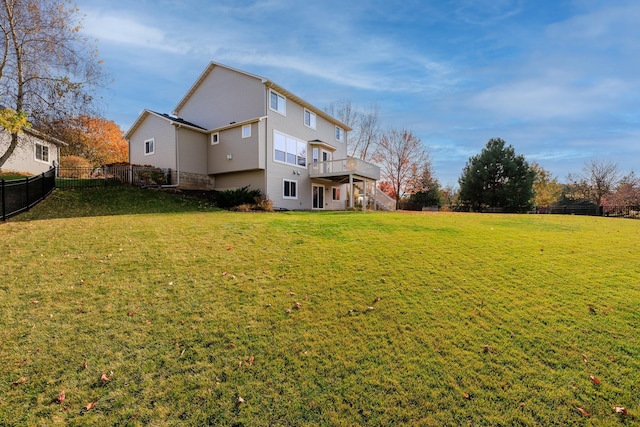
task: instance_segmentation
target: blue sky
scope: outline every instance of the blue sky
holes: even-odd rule
[[[94,41],[113,81],[102,93],[105,117],[115,121],[126,131],[144,108],[170,113],[211,60],[271,79],[321,109],[336,101],[349,101],[363,109],[378,104],[382,128],[410,129],[430,150],[436,175],[443,185],[455,185],[468,158],[480,152],[490,138],[501,137],[530,162],[538,162],[563,181],[569,172],[580,172],[585,161],[593,159],[613,160],[624,173],[640,169],[640,0],[322,0],[311,2],[287,0],[76,0],[84,17],[83,32]]]

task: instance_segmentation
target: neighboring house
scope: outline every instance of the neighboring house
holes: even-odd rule
[[[353,206],[359,200],[370,200],[380,174],[378,167],[347,156],[346,144],[349,127],[268,79],[211,62],[170,115],[144,110],[125,135],[129,143],[129,158],[131,163],[172,169],[174,186],[185,189],[224,190],[250,186],[272,200],[275,208],[290,209],[323,209],[338,210]]]
[[[27,172],[36,175],[47,171],[53,166],[58,165],[60,160],[60,148],[67,144],[36,130],[27,128],[22,131],[19,135],[19,142],[13,153],[2,166],[2,170],[9,170],[19,172]],[[0,126],[0,153],[4,153],[9,146],[11,141],[11,134]]]

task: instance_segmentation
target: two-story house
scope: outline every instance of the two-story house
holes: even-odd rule
[[[129,143],[129,158],[131,163],[172,169],[173,185],[185,189],[224,190],[247,186],[257,190],[273,201],[274,207],[285,209],[319,209],[342,210],[370,200],[380,174],[377,166],[347,156],[346,144],[349,127],[268,79],[212,62],[208,66],[178,104],[172,114],[163,114],[147,110],[142,113],[125,135]]]

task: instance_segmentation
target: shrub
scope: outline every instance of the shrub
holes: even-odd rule
[[[215,193],[215,202],[217,207],[224,209],[230,209],[245,204],[252,205],[255,199],[261,196],[260,189],[253,190],[249,190],[249,185],[241,188],[236,189],[219,191]]]
[[[91,163],[86,159],[82,157],[73,155],[61,157],[60,162],[60,177],[67,178],[78,178],[85,177],[91,169]]]
[[[230,209],[237,212],[251,212],[253,209],[253,205],[247,204],[241,204]]]
[[[261,196],[254,198],[255,204],[255,209],[267,212],[273,212],[273,201],[265,197]]]

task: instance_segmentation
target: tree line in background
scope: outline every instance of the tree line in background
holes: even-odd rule
[[[528,212],[535,208],[539,212],[545,212],[554,206],[578,205],[587,208],[592,207],[593,212],[605,213],[617,206],[640,206],[640,180],[633,171],[623,177],[615,163],[603,160],[593,160],[585,163],[581,172],[568,175],[565,183],[560,183],[557,178],[539,164],[527,162],[524,156],[516,154],[513,147],[500,138],[490,139],[478,155],[469,158],[458,181],[459,190],[449,186],[442,188],[433,171],[430,154],[420,139],[407,129],[381,129],[377,105],[363,109],[357,108],[347,101],[331,104],[326,111],[353,129],[348,135],[348,155],[378,164],[381,169],[380,189],[395,200],[398,208],[420,209],[432,206],[446,207],[453,210],[468,211]]]

